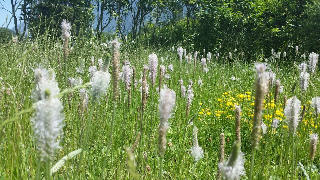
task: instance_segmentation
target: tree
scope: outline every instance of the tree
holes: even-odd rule
[[[67,20],[72,23],[73,29],[72,27],[73,34],[77,35],[91,27],[93,16],[92,12],[93,8],[90,1],[72,0],[53,0],[43,1],[25,0],[22,9],[23,9],[22,13],[28,22],[29,26],[30,33],[32,37],[37,37],[38,35],[42,35],[46,32],[55,35],[59,36],[61,32],[59,27],[63,19]]]

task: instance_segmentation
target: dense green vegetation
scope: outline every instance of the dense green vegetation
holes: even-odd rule
[[[90,35],[93,29],[98,38],[102,38],[104,31],[119,36],[123,41],[126,36],[128,40],[158,47],[165,46],[171,46],[178,43],[190,50],[211,49],[217,50],[221,47],[226,51],[238,50],[246,52],[247,57],[257,53],[262,53],[269,56],[272,48],[278,51],[288,51],[288,48],[299,45],[300,49],[311,51],[319,50],[318,36],[320,15],[319,11],[320,2],[316,0],[243,0],[181,0],[173,1],[141,0],[137,1],[125,0],[82,1],[70,0],[60,0],[53,3],[47,2],[36,2],[32,0],[27,0],[15,5],[16,9],[21,7],[21,18],[26,26],[28,23],[29,34],[33,39],[46,33],[59,37],[61,33],[58,29],[62,20],[67,19],[73,26],[72,31],[73,35],[86,36]],[[16,34],[24,35],[23,33],[16,30]],[[21,30],[27,30],[24,26]]]
[[[30,179],[48,177],[48,169],[70,152],[82,148],[83,152],[68,160],[62,167],[52,174],[53,179],[131,179],[135,177],[144,179],[215,179],[218,168],[219,146],[219,136],[222,131],[225,135],[225,160],[231,152],[232,145],[236,138],[234,106],[241,105],[241,150],[244,154],[246,175],[240,177],[245,179],[249,178],[252,160],[251,137],[253,122],[255,89],[255,71],[253,61],[268,61],[269,71],[273,71],[283,86],[283,91],[275,102],[274,86],[270,85],[268,93],[264,99],[264,107],[262,119],[267,128],[265,134],[261,134],[259,148],[256,152],[253,170],[253,179],[273,178],[278,179],[305,179],[307,175],[312,179],[319,179],[319,152],[312,161],[309,157],[309,138],[310,134],[319,132],[319,119],[310,103],[312,98],[319,95],[319,82],[317,76],[318,70],[310,76],[309,85],[306,91],[301,90],[298,64],[308,59],[300,56],[305,52],[288,52],[285,56],[276,54],[265,59],[260,59],[259,56],[250,59],[250,63],[245,63],[240,52],[227,53],[219,50],[220,56],[212,55],[211,62],[207,61],[206,67],[201,64],[201,56],[208,58],[207,52],[215,52],[210,50],[198,52],[196,63],[196,68],[194,68],[194,53],[192,53],[192,60],[189,64],[183,55],[181,64],[176,49],[168,48],[155,49],[142,46],[138,48],[132,43],[121,43],[120,62],[129,61],[131,67],[135,67],[135,74],[132,78],[131,95],[131,103],[128,107],[128,93],[123,82],[120,82],[120,98],[114,99],[113,83],[98,101],[94,101],[91,85],[84,83],[90,82],[89,67],[95,64],[99,70],[98,59],[102,59],[105,65],[106,71],[111,73],[114,67],[112,60],[112,52],[105,45],[91,39],[74,39],[75,43],[69,53],[66,65],[64,61],[63,44],[52,41],[47,37],[30,42],[2,44],[0,49],[1,99],[1,119],[0,158],[2,162],[0,166],[0,178],[5,179]],[[63,136],[59,137],[62,149],[55,151],[54,156],[49,164],[39,161],[40,153],[35,136],[34,125],[31,121],[36,115],[36,103],[32,97],[32,92],[36,87],[37,77],[35,69],[40,67],[54,70],[61,93],[65,88],[65,68],[67,64],[67,77],[81,78],[85,86],[66,86],[73,91],[65,91],[59,96],[63,105],[64,123]],[[169,120],[170,128],[167,135],[167,148],[163,158],[159,157],[158,144],[160,115],[159,108],[159,71],[153,87],[147,73],[147,82],[149,86],[149,92],[144,111],[141,106],[141,82],[143,65],[148,63],[148,56],[153,52],[157,54],[159,66],[164,65],[171,78],[162,78],[162,86],[166,85],[176,93],[176,102]],[[305,111],[300,110],[299,116],[303,117],[299,123],[293,144],[284,111],[285,97],[290,98],[294,96],[301,100],[301,105],[305,105]],[[194,126],[198,126],[198,141],[204,152],[204,157],[195,163],[190,150],[193,145],[192,135]],[[181,78],[185,87],[192,81],[194,97],[187,114],[187,98],[182,96],[180,81]],[[85,107],[83,96],[78,89],[85,87],[89,97],[89,105]],[[134,164],[126,161],[127,157],[126,146],[134,152]],[[280,119],[278,127],[273,127],[273,118]],[[167,69],[171,63],[174,71]],[[283,65],[283,61],[289,62],[289,66]],[[124,66],[121,62],[120,69]],[[78,69],[83,67],[83,72]]]
[[[150,1],[110,0],[96,1],[59,0],[53,3],[25,0],[14,7],[22,7],[22,18],[28,25],[28,35],[14,29],[19,39],[12,37],[13,32],[5,28],[0,28],[0,161],[0,179],[220,179],[224,177],[231,179],[320,179],[320,156],[316,148],[318,144],[320,99],[313,99],[320,96],[318,69],[320,2],[315,0],[256,0]],[[114,21],[115,32],[104,32]],[[132,16],[132,26],[127,27],[126,20]]]

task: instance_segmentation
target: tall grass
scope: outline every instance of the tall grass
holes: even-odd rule
[[[306,60],[295,54],[295,49],[288,49],[285,58],[269,57],[261,54],[250,60],[242,60],[242,53],[234,52],[230,58],[228,52],[217,52],[210,50],[212,57],[207,63],[208,73],[204,72],[199,57],[208,55],[199,53],[197,60],[186,61],[184,57],[180,60],[177,51],[172,51],[170,46],[158,49],[132,44],[120,44],[120,70],[123,62],[128,59],[135,72],[131,87],[131,101],[128,107],[128,94],[124,83],[120,81],[116,90],[110,87],[99,101],[89,101],[86,111],[81,114],[82,100],[78,89],[85,87],[90,92],[89,84],[65,91],[65,72],[63,44],[61,40],[48,36],[31,41],[4,44],[0,45],[0,158],[0,179],[34,179],[40,171],[40,179],[44,178],[45,166],[38,163],[38,154],[30,120],[33,116],[33,101],[30,97],[34,84],[33,70],[40,67],[53,69],[56,74],[56,79],[62,92],[58,97],[67,96],[68,91],[73,93],[70,103],[64,100],[64,136],[60,137],[62,149],[58,150],[52,160],[52,166],[71,152],[81,148],[81,153],[67,160],[62,167],[51,175],[53,179],[127,179],[159,179],[159,172],[163,179],[215,179],[218,169],[220,141],[220,133],[223,132],[225,141],[224,154],[231,155],[233,143],[239,138],[235,133],[235,105],[241,106],[241,150],[244,154],[246,175],[240,177],[248,178],[251,164],[251,139],[255,91],[254,86],[255,77],[254,62],[268,60],[269,68],[275,72],[283,87],[283,92],[275,95],[270,87],[264,99],[262,120],[267,126],[266,134],[261,134],[254,158],[254,168],[252,172],[252,179],[304,179],[307,173],[310,179],[319,179],[319,152],[310,161],[309,148],[310,133],[319,133],[319,119],[310,103],[311,99],[319,95],[320,83],[316,75],[310,76],[309,86],[304,93],[305,115],[298,125],[293,147],[286,118],[283,114],[284,96],[290,98],[294,96],[300,97],[299,85],[293,88],[299,79],[299,69],[294,65]],[[158,65],[173,65],[173,71],[167,70],[160,83],[175,91],[177,95],[173,115],[169,121],[170,127],[167,134],[166,153],[161,157],[158,153],[158,130],[160,121],[158,108],[159,91],[156,83],[152,86],[147,74],[145,80],[150,86],[146,102],[142,105],[141,84],[140,80],[144,70],[143,65],[147,65],[149,57],[154,52],[160,60],[163,56],[164,62],[159,61]],[[96,60],[101,58],[108,65],[105,70],[111,73],[113,68],[111,64],[112,51],[98,40],[74,37],[70,42],[70,49],[68,57],[67,76],[76,78],[81,77],[84,83],[90,82],[89,69],[92,56]],[[190,151],[192,145],[194,125],[198,127],[198,144],[204,151],[204,157],[195,163]],[[180,78],[186,87],[191,79],[194,98],[189,108],[186,97],[182,97]],[[273,118],[280,119],[277,127],[273,126]],[[187,53],[194,54],[195,50],[187,48]],[[83,65],[83,73],[76,70]],[[202,85],[198,84],[199,76],[202,80]],[[112,91],[118,91],[115,99]],[[306,171],[302,170],[298,164],[302,164]],[[159,76],[153,82],[159,82]],[[275,103],[274,96],[278,96]]]

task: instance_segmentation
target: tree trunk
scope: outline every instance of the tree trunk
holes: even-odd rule
[[[19,34],[18,27],[16,15],[15,12],[16,14],[16,9],[15,11],[16,5],[17,3],[13,0],[11,0],[12,12],[12,16],[14,20],[15,29],[16,35],[17,37]]]

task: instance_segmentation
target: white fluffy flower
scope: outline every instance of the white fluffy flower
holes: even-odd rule
[[[92,88],[91,88],[93,100],[97,100],[102,93],[105,93],[109,86],[110,82],[110,78],[111,76],[109,72],[100,71],[96,71],[93,75],[92,79],[91,80],[92,84]]]
[[[188,85],[187,94],[187,106],[189,106],[190,108],[193,99],[194,97],[192,85]]]
[[[312,97],[311,105],[315,110],[316,114],[318,115],[320,112],[320,97],[314,97],[313,99]]]
[[[219,169],[226,180],[235,180],[239,179],[241,175],[245,175],[245,171],[244,164],[245,160],[243,156],[244,156],[243,154],[240,150],[240,144],[235,144],[233,147],[232,153],[227,162],[222,162],[218,164]],[[237,146],[239,147],[236,147]]]
[[[207,54],[207,58],[209,65],[212,57],[212,56],[211,52],[208,52]]]
[[[315,142],[318,142],[318,135],[319,134],[315,133],[310,135],[310,139]]]
[[[198,81],[198,85],[201,86],[203,85],[202,79],[199,77]]]
[[[165,120],[167,121],[171,116],[171,112],[175,104],[176,96],[175,92],[167,87],[165,84],[164,87],[160,92],[159,107],[160,114],[160,118],[161,120]]]
[[[168,67],[168,70],[173,71],[173,65],[171,63]]]
[[[266,123],[265,125],[262,121],[261,126],[261,127],[263,134],[266,134],[267,132],[267,128]]]
[[[269,74],[270,85],[273,86],[276,80],[276,74],[274,72],[270,71]]]
[[[57,98],[52,97],[52,93],[50,96],[50,90],[47,89],[46,92],[47,93],[46,98],[39,101],[35,103],[35,114],[31,121],[33,125],[34,137],[35,137],[37,149],[40,151],[40,156],[42,161],[51,160],[53,159],[55,150],[60,148],[59,143],[60,143],[59,139],[63,134],[63,128],[64,124],[63,123],[64,117],[62,113],[63,107],[61,101]]]
[[[71,31],[71,24],[64,19],[61,24],[62,32],[62,37],[64,41],[70,38],[71,34],[70,29]]]
[[[267,92],[268,88],[269,81],[270,77],[268,72],[266,72],[267,67],[266,64],[262,63],[257,63],[255,64],[257,80],[259,83],[261,87],[261,90],[265,93]]]
[[[201,62],[202,66],[206,66],[206,58],[201,58]]]
[[[310,52],[309,59],[309,65],[311,73],[314,73],[316,69],[318,61],[319,54],[312,52],[311,54]]]
[[[279,126],[280,120],[276,118],[274,118],[272,123],[272,127],[275,128],[277,128]]]
[[[156,80],[157,73],[158,63],[158,59],[156,54],[150,54],[149,57],[149,68],[150,72],[149,77],[151,79],[152,85],[154,85]]]
[[[122,79],[125,84],[125,87],[127,91],[130,88],[131,84],[131,79],[133,71],[131,67],[130,69],[130,65],[124,65],[122,69]]]
[[[95,72],[97,72],[97,67],[95,66],[90,66],[89,69],[90,77],[92,78]]]
[[[306,72],[307,70],[308,65],[304,62],[300,64],[299,67],[300,71],[302,72]]]
[[[177,50],[179,57],[180,63],[182,60],[183,52],[183,48],[182,47],[178,47]]]
[[[301,72],[300,77],[300,86],[302,91],[306,91],[308,86],[308,82],[309,76],[310,76],[308,72],[304,71],[305,72]]]
[[[49,89],[52,97],[53,97],[59,94],[60,92],[60,88],[59,90],[58,84],[55,79],[55,74],[53,70],[51,68],[50,70],[42,69],[39,68],[34,70],[35,74],[35,89],[33,89],[32,94],[32,99],[37,102],[37,101],[45,99],[45,90]]]
[[[193,132],[193,145],[190,150],[191,152],[191,154],[196,162],[202,158],[203,158],[204,154],[203,156],[203,150],[198,144],[197,134],[198,128],[195,126],[194,125]]]
[[[284,110],[284,113],[286,117],[289,127],[289,131],[295,135],[296,129],[300,120],[299,119],[299,113],[300,109],[301,101],[295,96],[287,100],[286,106]]]

